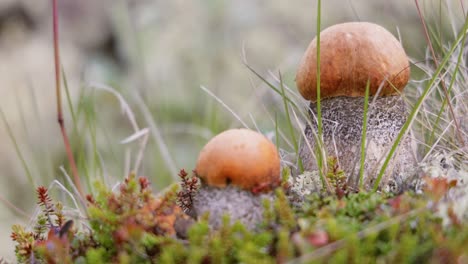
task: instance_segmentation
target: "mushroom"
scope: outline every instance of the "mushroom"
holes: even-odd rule
[[[207,143],[200,152],[195,171],[197,176],[201,178],[202,182],[201,186],[193,201],[193,211],[198,218],[208,212],[210,226],[216,229],[222,225],[222,216],[227,213],[233,222],[238,220],[245,225],[248,229],[253,230],[262,219],[263,211],[263,199],[273,199],[272,189],[279,185],[280,179],[280,159],[275,145],[262,134],[246,129],[233,129],[222,132]]]
[[[381,26],[365,22],[351,22],[332,26],[320,32],[320,82],[322,122],[323,126],[323,142],[327,155],[337,157],[340,165],[348,177],[348,181],[352,186],[356,186],[360,168],[360,150],[364,112],[364,99],[367,82],[369,81],[369,103],[364,174],[364,186],[368,188],[372,187],[383,162],[407,118],[406,106],[401,93],[408,81],[410,73],[408,57],[398,40],[389,32]],[[313,147],[315,139],[313,130],[317,130],[316,114],[317,84],[316,64],[317,42],[316,37],[310,44],[300,64],[296,77],[296,81],[300,94],[306,99],[311,101],[309,111],[311,122],[305,128],[306,139]],[[404,181],[414,174],[416,162],[409,137],[405,137],[399,144],[399,148],[389,164],[381,182],[387,191],[400,192]],[[299,154],[306,170],[317,170],[317,163],[308,144],[302,143]]]

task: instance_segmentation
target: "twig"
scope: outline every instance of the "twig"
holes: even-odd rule
[[[58,21],[57,0],[52,0],[53,16],[53,38],[54,52],[55,74],[56,97],[57,103],[57,118],[61,131],[67,155],[70,165],[75,185],[82,198],[84,197],[84,193],[82,187],[75,161],[71,148],[68,136],[66,132],[63,115],[62,107],[60,83],[61,78],[60,73],[60,64],[58,36]]]
[[[15,205],[6,199],[1,195],[0,196],[0,202],[2,203],[7,207],[11,209],[18,215],[25,219],[30,219],[30,215],[24,211],[20,208]]]
[[[460,3],[463,14],[465,17],[466,19],[466,14],[463,2],[462,0],[459,1]]]

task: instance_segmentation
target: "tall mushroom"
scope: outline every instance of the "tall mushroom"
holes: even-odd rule
[[[215,229],[221,226],[223,214],[229,214],[231,221],[241,221],[248,229],[253,229],[261,221],[263,212],[263,199],[273,199],[272,189],[280,183],[280,161],[278,153],[273,143],[260,133],[246,129],[232,129],[223,132],[209,141],[200,152],[195,171],[202,180],[202,184],[193,201],[193,210],[197,217],[209,212],[209,223]]]
[[[364,186],[371,187],[390,148],[407,118],[407,111],[401,93],[408,81],[410,73],[409,62],[404,50],[399,42],[390,32],[378,25],[365,22],[351,22],[332,26],[320,32],[320,77],[321,105],[324,145],[327,155],[337,157],[341,167],[348,176],[354,175],[353,180],[359,174],[360,146],[362,136],[364,99],[367,82],[370,81],[369,94],[368,128],[366,140],[367,148],[365,157]],[[309,110],[311,121],[305,130],[306,138],[313,147],[315,140],[313,130],[317,129],[316,115],[317,83],[317,42],[316,38],[310,43],[297,72],[296,81],[299,91],[304,98],[311,101]],[[392,192],[400,191],[404,180],[413,175],[416,161],[413,154],[410,137],[406,137],[400,143],[398,151],[389,164],[380,186]],[[317,164],[308,145],[303,143],[299,153],[307,170],[317,170]],[[354,180],[352,184],[358,184]]]

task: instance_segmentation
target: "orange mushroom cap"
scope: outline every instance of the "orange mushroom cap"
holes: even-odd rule
[[[354,97],[364,96],[367,82],[370,81],[370,95],[375,95],[383,82],[383,87],[378,95],[383,96],[396,94],[404,88],[409,79],[410,71],[408,58],[403,48],[397,39],[386,29],[376,24],[365,22],[352,22],[334,25],[320,32],[320,62],[321,98],[341,96]],[[296,77],[296,82],[300,93],[305,99],[315,101],[317,96],[317,55],[317,41],[314,37],[300,63]]]
[[[280,180],[280,159],[275,145],[263,135],[254,131],[246,129],[232,129],[223,132],[213,138],[204,146],[199,155],[196,167],[196,174],[205,181],[208,185],[216,187],[224,187],[228,184],[232,184],[251,191],[255,188],[264,188],[268,189],[278,184]]]

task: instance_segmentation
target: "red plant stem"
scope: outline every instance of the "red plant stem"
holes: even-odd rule
[[[466,19],[466,15],[464,5],[462,0],[459,1],[460,3],[463,14],[465,17]]]
[[[447,88],[443,79],[442,77],[440,81],[443,89],[443,91],[445,96],[449,107],[449,110],[454,122],[456,130],[456,134],[462,146],[462,147],[466,145],[460,131],[460,129],[458,121],[454,112],[452,104],[451,104]],[[425,37],[433,58],[436,67],[439,67],[439,62],[436,56],[432,45],[424,18],[420,9],[418,0],[415,0],[415,2],[419,17],[421,21],[424,31]]]
[[[61,86],[60,65],[59,46],[58,39],[59,41],[58,23],[57,0],[52,0],[53,16],[53,38],[54,52],[55,74],[55,79],[57,107],[57,113],[58,121],[63,139],[67,155],[70,165],[73,177],[74,183],[78,191],[83,199],[84,194],[73,154],[65,127],[62,109],[61,92],[60,84]]]

